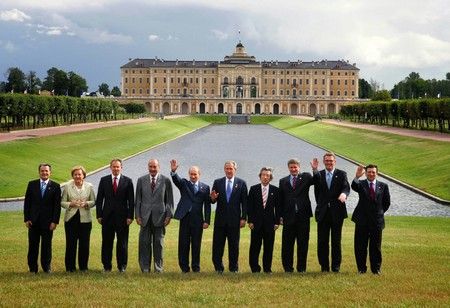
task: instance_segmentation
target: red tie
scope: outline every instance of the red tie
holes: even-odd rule
[[[151,186],[152,193],[154,191],[155,187],[155,177],[152,177]]]
[[[113,191],[115,195],[117,191],[117,177],[114,177],[113,186]]]
[[[370,182],[370,197],[373,202],[375,199],[375,194],[374,183],[372,182]]]

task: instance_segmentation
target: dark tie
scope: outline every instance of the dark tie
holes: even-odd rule
[[[372,182],[370,182],[370,197],[373,202],[375,199],[375,194],[374,183]]]
[[[114,177],[113,186],[113,191],[115,195],[117,192],[117,177]]]
[[[156,183],[155,185],[155,177],[152,177],[151,186],[152,193],[154,191]]]
[[[232,190],[232,185],[231,187],[232,181],[230,180],[228,180],[226,191],[227,202],[229,202],[231,196]]]
[[[295,189],[297,176],[293,176],[292,179],[292,188]]]

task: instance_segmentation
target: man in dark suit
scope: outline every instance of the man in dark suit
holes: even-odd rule
[[[180,198],[173,218],[180,220],[178,247],[178,255],[179,265],[183,273],[190,272],[189,261],[189,255],[190,247],[192,251],[191,267],[193,272],[200,272],[200,258],[201,244],[203,229],[208,229],[210,222],[211,209],[210,190],[209,186],[199,181],[200,179],[200,171],[199,167],[195,166],[190,167],[188,172],[189,176],[189,180],[180,178],[176,172],[178,165],[177,161],[173,159],[171,162],[171,173],[172,181],[180,191]]]
[[[29,242],[28,253],[28,263],[29,271],[33,273],[38,273],[38,265],[37,261],[39,253],[39,244],[41,240],[41,267],[45,273],[51,273],[52,245],[53,232],[59,223],[61,208],[61,190],[59,184],[50,180],[51,168],[50,164],[41,163],[38,168],[40,179],[34,180],[29,182],[26,191],[24,205],[24,220],[25,224],[28,229],[28,238]]]
[[[321,266],[321,272],[330,272],[329,249],[329,241],[331,232],[331,270],[336,273],[340,272],[341,258],[342,260],[341,247],[341,238],[343,222],[347,216],[346,203],[347,197],[350,193],[350,186],[348,182],[346,172],[336,168],[336,156],[332,153],[328,152],[323,156],[324,170],[318,171],[319,162],[316,157],[311,164],[313,170],[314,188],[316,203],[315,217],[317,222],[318,243],[317,250],[319,263]]]
[[[351,218],[355,223],[354,249],[358,272],[362,274],[367,272],[366,260],[367,258],[367,246],[369,246],[370,264],[371,270],[373,274],[380,274],[381,270],[382,256],[381,252],[382,232],[385,226],[384,214],[388,209],[390,205],[390,196],[389,189],[387,184],[377,180],[378,168],[376,165],[367,165],[365,168],[358,165],[355,178],[352,182],[351,187],[359,196],[359,200]],[[365,172],[366,174],[366,180],[358,180]]]
[[[313,183],[311,174],[306,172],[300,174],[300,162],[296,159],[290,159],[287,163],[290,175],[279,180],[279,195],[281,207],[281,223],[283,224],[282,241],[282,262],[285,272],[293,272],[293,258],[295,241],[297,241],[297,266],[296,268],[298,272],[305,272],[306,270],[310,228],[310,219],[312,215],[311,203],[309,197],[309,188]]]
[[[263,167],[259,172],[260,184],[252,185],[249,191],[248,202],[248,225],[251,230],[251,239],[249,253],[249,262],[252,273],[260,272],[261,268],[258,261],[262,243],[264,244],[263,255],[263,271],[266,273],[271,273],[273,250],[275,236],[275,232],[278,228],[280,224],[279,197],[279,192],[277,187],[269,183],[273,179],[272,168],[268,167]]]
[[[214,225],[213,238],[212,257],[214,266],[217,273],[223,273],[224,266],[222,261],[225,243],[228,239],[228,245],[229,267],[230,272],[238,272],[239,243],[240,235],[240,229],[245,226],[247,214],[247,186],[244,180],[235,177],[237,166],[236,162],[232,161],[226,161],[224,167],[225,177],[215,180],[210,194],[212,203],[217,202]]]
[[[119,159],[113,159],[110,163],[111,175],[102,177],[99,184],[96,202],[97,221],[102,225],[102,246],[101,257],[105,273],[111,271],[112,267],[112,255],[114,239],[117,235],[116,252],[117,264],[119,272],[125,272],[127,266],[128,256],[128,248],[129,226],[132,223],[134,214],[134,190],[132,180],[121,173],[122,169],[122,161]]]

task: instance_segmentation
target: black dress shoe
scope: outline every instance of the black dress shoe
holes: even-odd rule
[[[126,272],[126,268],[120,268],[119,271],[121,273],[125,273]]]
[[[376,270],[371,272],[374,274],[375,275],[381,275],[381,270]]]
[[[216,273],[219,274],[223,274],[223,270],[216,270]]]
[[[340,269],[338,268],[334,268],[333,267],[332,272],[337,273],[339,273]]]
[[[358,270],[358,274],[364,274],[367,272],[364,270]]]

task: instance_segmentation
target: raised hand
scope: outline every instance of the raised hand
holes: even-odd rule
[[[177,160],[173,159],[170,161],[171,167],[171,171],[174,172],[177,170],[178,166]]]
[[[357,168],[356,172],[355,177],[358,178],[365,174],[365,170],[364,166],[360,165]]]

